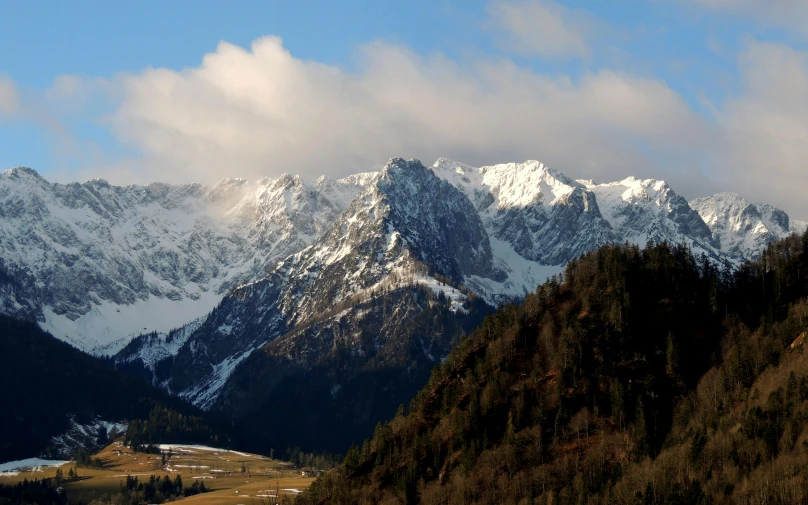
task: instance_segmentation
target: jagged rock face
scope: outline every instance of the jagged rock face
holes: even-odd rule
[[[418,259],[434,267],[439,273],[458,280],[467,275],[496,278],[503,276],[494,270],[491,248],[486,230],[470,201],[454,187],[438,177],[418,161],[406,161],[395,158],[383,170],[378,186],[379,198],[389,210],[389,222],[391,227],[401,233],[401,237],[410,244]]]
[[[518,254],[524,258],[545,265],[564,265],[574,257],[617,239],[608,222],[601,216],[596,197],[582,185],[536,161],[519,164],[504,164],[476,169],[447,159],[439,159],[433,167],[435,173],[460,189],[473,201],[491,235],[511,245]]]
[[[234,286],[262,277],[281,259],[307,246],[347,205],[359,191],[365,180],[360,176],[340,182],[322,178],[315,184],[306,184],[298,177],[284,176],[276,180],[266,179],[253,183],[242,180],[225,180],[211,188],[198,185],[172,186],[161,184],[119,187],[97,180],[82,184],[50,184],[31,169],[16,168],[0,174],[0,255],[5,273],[15,281],[2,283],[3,303],[11,314],[13,307],[33,304],[24,310],[50,332],[84,349],[100,351],[104,345],[145,330],[170,330],[206,313]]]
[[[175,356],[169,389],[207,408],[235,365],[259,346],[283,334],[302,323],[331,310],[349,300],[372,296],[372,292],[420,269],[425,275],[429,270],[460,282],[467,274],[501,279],[502,275],[493,265],[493,256],[485,229],[476,211],[465,196],[416,160],[395,159],[390,161],[368,187],[352,202],[331,227],[309,247],[283,261],[266,278],[233,290],[192,335]]]
[[[690,204],[699,214],[710,229],[715,241],[723,252],[739,260],[754,259],[772,241],[785,237],[794,232],[804,232],[805,224],[798,221],[793,223],[785,212],[768,204],[757,202],[749,202],[736,193],[721,193],[710,197],[693,200]]]
[[[709,229],[698,214],[685,199],[674,192],[665,182],[651,179],[642,180],[631,177],[622,181],[605,184],[595,184],[590,181],[582,181],[591,192],[596,195],[601,211],[623,242],[635,243],[643,247],[647,242],[681,244],[688,244],[696,253],[703,253],[716,260],[721,260],[721,253]]]
[[[231,409],[241,412],[250,411],[249,403],[260,401],[262,396],[268,396],[277,385],[293,373],[304,373],[328,360],[339,359],[341,353],[347,353],[352,361],[361,368],[371,359],[376,367],[406,367],[409,361],[414,358],[425,359],[433,363],[449,353],[451,346],[450,336],[434,333],[414,335],[406,331],[407,324],[418,318],[422,311],[418,308],[424,303],[429,303],[425,293],[416,288],[403,288],[385,297],[365,301],[333,315],[310,322],[270,342],[259,351],[262,355],[250,358],[251,363],[236,372],[232,381],[222,391],[215,403],[215,409],[223,411]],[[272,366],[260,365],[263,380],[255,381],[253,374],[244,372],[256,367],[255,361],[271,361]],[[339,388],[341,377],[337,374],[332,377],[332,383],[325,385],[328,389]],[[236,385],[239,381],[257,394],[246,394],[243,388]]]
[[[40,289],[36,280],[31,274],[24,270],[16,268],[11,269],[7,268],[4,261],[0,257],[0,313],[19,319],[32,321],[37,320],[42,320],[41,304],[39,302],[41,298]]]
[[[649,242],[687,243],[698,253],[703,253],[713,260],[724,264],[726,260],[701,217],[684,198],[678,195],[663,181],[629,178],[616,183],[596,184],[591,181],[574,181],[536,161],[519,164],[498,165],[479,169],[441,158],[432,168],[437,174],[459,188],[471,198],[483,218],[490,235],[510,244],[520,256],[540,263],[563,266],[574,257],[608,243],[633,243],[643,246]]]
[[[46,455],[51,458],[74,458],[81,450],[92,454],[104,448],[108,441],[126,432],[127,422],[111,422],[96,418],[90,422],[82,423],[78,422],[75,416],[71,416],[69,428],[63,434],[54,436]]]

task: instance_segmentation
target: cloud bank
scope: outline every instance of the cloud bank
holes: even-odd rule
[[[148,69],[138,74],[122,75],[105,84],[119,98],[110,117],[110,126],[116,137],[143,156],[140,162],[123,167],[118,175],[138,180],[213,181],[229,175],[253,178],[289,172],[314,177],[324,174],[337,176],[375,168],[392,156],[418,157],[427,162],[444,155],[479,165],[538,157],[578,177],[609,178],[632,173],[650,175],[659,163],[681,163],[678,150],[701,151],[707,149],[712,132],[688,107],[684,100],[659,80],[604,70],[574,80],[566,76],[550,77],[519,67],[507,60],[479,60],[461,63],[440,55],[423,58],[405,48],[383,43],[373,43],[361,48],[362,62],[357,72],[294,58],[276,37],[264,37],[246,49],[223,42],[196,67],[182,70]],[[71,79],[68,86],[62,83],[58,95],[67,101],[84,88]]]
[[[808,204],[800,188],[808,188],[808,53],[777,43],[749,39],[736,61],[741,83],[735,94],[698,112],[662,79],[607,68],[571,75],[547,74],[504,57],[451,58],[439,53],[424,56],[398,45],[378,41],[358,47],[359,63],[351,69],[300,59],[289,53],[279,37],[258,38],[246,49],[223,41],[196,66],[183,69],[150,68],[106,79],[62,75],[44,95],[38,107],[21,104],[12,80],[0,77],[0,116],[20,115],[21,110],[47,110],[51,117],[90,112],[126,150],[123,155],[94,154],[78,173],[79,178],[102,177],[116,183],[163,181],[211,183],[226,177],[257,178],[295,172],[311,179],[324,174],[335,177],[375,169],[391,157],[416,157],[428,163],[443,155],[475,166],[536,158],[573,177],[608,181],[630,176],[664,178],[687,197],[703,196],[719,190],[739,191],[746,197],[770,201],[799,217],[808,218]],[[511,50],[551,58],[586,58],[596,19],[545,0],[490,3],[490,24],[505,38],[498,41]],[[762,3],[746,0],[738,4],[715,0],[695,0],[717,9],[758,9]],[[799,16],[803,4],[775,3]]]
[[[724,145],[720,146],[720,160],[716,167],[716,176],[739,191],[798,212],[803,218],[808,217],[808,204],[805,197],[808,186],[808,54],[781,44],[750,41],[746,49],[738,58],[743,87],[741,94],[727,100],[716,116],[724,137]]]

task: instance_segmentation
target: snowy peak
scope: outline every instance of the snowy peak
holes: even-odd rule
[[[523,258],[544,265],[562,265],[582,253],[615,240],[610,225],[602,218],[594,195],[579,183],[537,161],[495,165],[476,169],[451,160],[441,159],[432,166],[435,173],[462,191],[471,199],[482,218],[489,235],[506,243]]]
[[[630,177],[621,181],[596,185],[593,181],[584,181],[588,190],[596,194],[602,213],[616,229],[622,225],[622,208],[639,205],[656,214],[671,212],[670,203],[671,198],[677,196],[664,181],[650,179],[643,180]]]
[[[18,179],[31,179],[35,180],[44,181],[44,179],[35,169],[28,167],[21,166],[17,167],[14,167],[3,172],[2,175],[4,177]]]
[[[632,176],[621,181],[603,184],[596,184],[591,181],[586,181],[587,188],[614,188],[619,194],[620,199],[626,202],[635,202],[639,200],[650,201],[655,201],[659,207],[668,200],[671,191],[670,187],[664,181],[652,179],[638,179]]]
[[[522,163],[512,163],[480,168],[484,184],[494,189],[499,208],[514,207],[528,207],[535,204],[554,205],[565,202],[575,190],[581,189],[581,185],[562,174],[549,168],[537,161],[533,160]]]
[[[497,276],[493,268],[493,260],[488,235],[478,214],[469,199],[455,187],[438,177],[418,160],[393,159],[386,165],[376,186],[389,208],[388,221],[391,229],[398,232],[411,245],[416,256],[442,274],[459,281],[466,275]]]
[[[622,236],[622,240],[643,245],[650,241],[654,242],[687,243],[699,252],[703,252],[715,258],[718,254],[711,233],[698,214],[692,209],[684,198],[676,194],[668,184],[660,180],[630,177],[618,182],[597,184],[587,181],[586,187],[596,195],[602,214],[610,223],[613,229]]]
[[[476,168],[441,157],[432,167],[435,173],[465,193],[476,205],[480,211],[495,203],[495,209],[501,209],[511,207],[527,207],[538,204],[550,206],[563,202],[570,194],[583,186],[575,181],[535,160],[530,160],[523,163],[512,163]]]
[[[748,201],[736,193],[720,193],[709,197],[696,199],[689,203],[698,212],[711,231],[715,240],[723,251],[737,259],[747,259],[756,257],[769,242],[785,237],[795,231],[800,232],[802,227],[798,221],[793,228],[788,215],[783,211],[768,204]]]
[[[288,259],[277,269],[299,285],[299,300],[310,298],[315,301],[316,311],[321,309],[319,300],[329,303],[336,303],[360,290],[372,287],[397,270],[412,268],[415,262],[421,262],[441,274],[459,281],[466,275],[495,275],[488,236],[479,217],[468,199],[454,187],[442,180],[417,160],[391,159],[328,229],[306,249]]]

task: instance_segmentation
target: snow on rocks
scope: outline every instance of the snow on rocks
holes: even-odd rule
[[[50,460],[38,458],[28,458],[26,459],[1,463],[0,464],[0,476],[15,476],[22,472],[41,472],[43,468],[52,467],[58,467],[68,463],[70,461],[60,460]]]
[[[98,435],[102,430],[109,437],[114,434],[121,434],[125,432],[128,425],[124,422],[117,422],[105,420],[98,417],[91,421],[82,423],[77,420],[76,416],[71,415],[69,428],[62,434],[52,438],[51,444],[56,454],[63,457],[69,457],[74,454],[79,450],[93,450],[102,448],[98,445]]]
[[[792,221],[785,212],[768,204],[748,201],[736,193],[720,193],[709,197],[692,200],[691,205],[700,215],[711,231],[715,240],[726,254],[738,259],[753,259],[772,241],[783,238],[795,232],[799,233],[805,230],[805,223],[800,221]]]
[[[17,168],[0,173],[0,267],[12,276],[18,288],[2,294],[21,300],[1,300],[0,307],[19,308],[33,301],[25,316],[37,319],[47,331],[86,351],[117,351],[107,345],[120,340],[120,347],[137,334],[156,331],[165,333],[209,312],[230,288],[261,277],[284,257],[309,245],[333,220],[372,177],[360,176],[339,181],[323,178],[312,184],[290,176],[251,182],[240,179],[227,179],[211,187],[194,184],[175,186],[157,183],[141,186],[116,187],[102,180],[67,184],[51,184],[31,169]]]

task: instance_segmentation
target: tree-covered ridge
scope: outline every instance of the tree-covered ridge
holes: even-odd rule
[[[518,305],[507,306],[490,316],[433,373],[428,384],[411,403],[408,415],[401,412],[390,423],[378,426],[372,439],[350,450],[342,467],[317,481],[299,501],[311,503],[805,503],[808,434],[802,431],[808,408],[808,358],[804,358],[802,344],[808,316],[808,237],[796,236],[771,245],[760,260],[733,272],[720,272],[682,247],[654,244],[642,250],[632,246],[607,246],[569,263],[562,283],[552,279]]]
[[[68,503],[66,495],[58,488],[58,484],[54,479],[30,480],[25,480],[14,485],[5,485],[0,482],[0,505],[64,505]]]
[[[462,310],[453,311],[445,294],[402,280],[402,285],[379,291],[340,307],[333,314],[326,314],[269,343],[239,364],[214,407],[215,412],[233,416],[248,432],[264,434],[251,439],[253,450],[267,454],[273,447],[279,454],[298,445],[305,451],[325,451],[344,454],[352,441],[360,441],[370,433],[379,419],[390,419],[401,404],[409,401],[426,383],[435,364],[448,355],[455,344],[484,319],[491,309],[480,298],[467,297]],[[447,289],[464,289],[458,286]]]
[[[200,414],[196,415],[159,406],[152,409],[147,416],[132,420],[128,425],[124,438],[125,444],[136,449],[147,447],[152,444],[165,443],[207,444],[216,447],[230,447],[234,442],[226,431]]]
[[[107,362],[84,353],[42,331],[33,323],[0,316],[0,385],[0,461],[18,460],[53,451],[50,445],[52,436],[63,434],[70,426],[71,417],[79,423],[88,423],[98,418],[108,421],[132,421],[127,432],[129,439],[138,443],[162,442],[211,443],[228,444],[227,427],[200,410],[142,381],[119,373]]]

